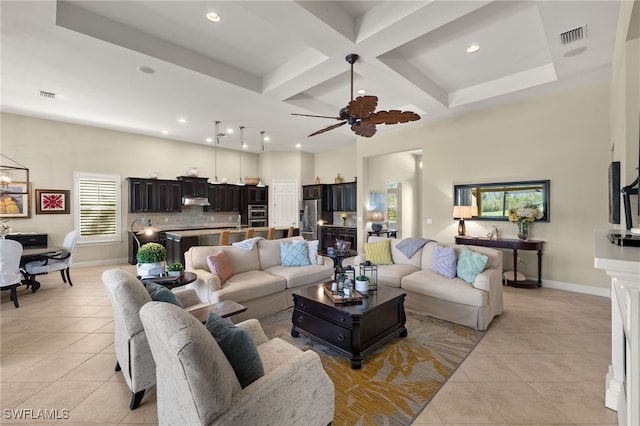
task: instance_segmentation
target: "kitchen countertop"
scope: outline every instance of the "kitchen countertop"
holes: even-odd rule
[[[357,229],[357,226],[344,225],[330,224],[323,224],[322,227],[326,227],[329,228],[329,227],[333,228],[352,229]]]
[[[221,234],[224,230],[229,230],[231,234],[245,234],[248,228],[249,227],[243,226],[240,230],[236,227],[218,228],[211,228],[191,230],[177,231],[166,231],[165,234],[178,237],[188,237],[199,236],[214,235]],[[254,227],[255,232],[268,232],[269,227]],[[290,228],[286,227],[277,227],[275,231],[286,231]]]

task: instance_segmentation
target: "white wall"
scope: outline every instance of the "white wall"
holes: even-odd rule
[[[37,189],[73,189],[73,171],[96,173],[119,174],[122,180],[122,243],[97,246],[78,246],[74,258],[75,263],[89,262],[98,263],[127,259],[127,248],[125,235],[129,225],[126,220],[128,204],[127,177],[147,177],[151,171],[157,171],[160,178],[173,179],[184,174],[190,166],[198,167],[201,177],[214,178],[214,152],[213,147],[90,127],[3,113],[1,117],[1,153],[30,168],[31,194]],[[33,198],[30,203],[31,217],[11,219],[10,224],[14,232],[48,232],[50,244],[61,245],[65,235],[74,227],[74,215],[36,215]],[[230,183],[235,183],[239,177],[240,153],[222,148],[217,150],[219,156],[217,166],[219,178],[227,177]],[[242,152],[242,176],[258,176],[257,154]],[[223,139],[220,146],[225,147],[228,142]],[[2,165],[7,161],[3,157]]]
[[[439,120],[418,122],[390,132],[378,133],[374,138],[358,140],[358,161],[386,153],[422,149],[421,236],[435,239],[444,243],[452,243],[457,231],[457,222],[452,217],[453,184],[551,179],[551,223],[533,223],[530,229],[530,238],[544,240],[543,279],[606,288],[609,282],[603,272],[593,269],[592,230],[608,227],[607,168],[610,160],[609,117],[609,84],[602,83],[536,99]],[[509,222],[489,222],[467,221],[467,235],[486,235],[489,226],[496,225],[502,230],[504,237],[516,237],[516,226]],[[524,272],[529,276],[536,276],[536,253],[521,252],[526,265]],[[511,268],[511,256],[505,256],[505,268]],[[427,226],[426,219],[434,222]],[[361,165],[359,175],[364,172]]]

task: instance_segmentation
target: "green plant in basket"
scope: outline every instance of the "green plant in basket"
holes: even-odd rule
[[[183,270],[183,266],[182,263],[178,262],[173,262],[175,263],[171,263],[167,268],[168,271],[173,272],[178,272]]]
[[[360,276],[356,276],[355,279],[357,281],[368,281],[368,277],[363,275],[358,275]]]
[[[161,262],[165,261],[167,253],[165,247],[158,243],[147,243],[141,246],[137,253],[136,260],[137,258],[138,263],[154,263]]]

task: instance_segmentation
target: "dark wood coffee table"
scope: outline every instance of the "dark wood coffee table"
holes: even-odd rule
[[[379,286],[376,293],[370,293],[362,303],[353,305],[335,305],[325,294],[323,287],[327,283],[298,290],[293,294],[294,304],[291,335],[296,338],[301,333],[334,349],[349,358],[353,369],[360,369],[365,355],[396,336],[407,337],[407,331],[405,327],[406,317],[404,309],[405,293],[400,289]]]

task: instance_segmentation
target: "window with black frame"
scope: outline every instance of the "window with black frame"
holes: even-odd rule
[[[544,180],[540,181],[527,181],[492,183],[454,185],[454,205],[465,206],[477,206],[478,214],[471,219],[478,220],[507,221],[509,208],[515,208],[523,204],[534,206],[541,210],[544,216],[538,221],[549,222],[549,194],[550,180]]]

